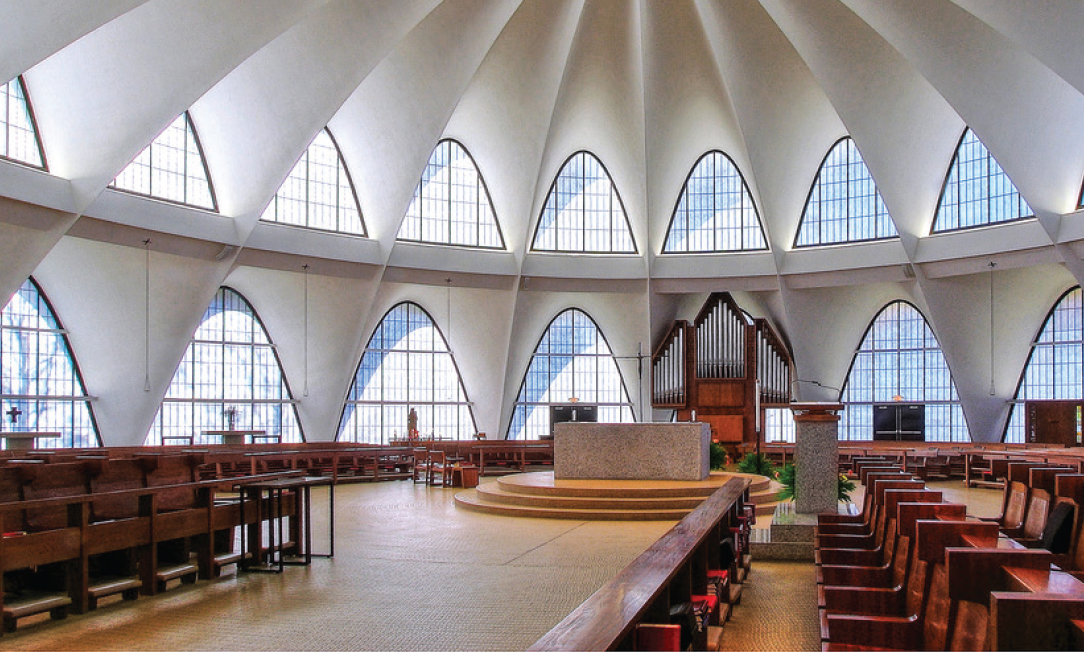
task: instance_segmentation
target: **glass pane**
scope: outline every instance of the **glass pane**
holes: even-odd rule
[[[217,210],[203,158],[189,114],[185,112],[179,116],[118,175],[110,185],[114,188],[209,210]]]
[[[926,440],[932,441],[970,442],[970,436],[946,361],[935,336],[921,313],[908,303],[897,301],[886,306],[875,319],[855,354],[851,370],[841,394],[841,400],[846,406],[840,423],[840,437],[845,440],[870,440],[873,435],[873,403],[900,401],[925,403],[926,423]]]

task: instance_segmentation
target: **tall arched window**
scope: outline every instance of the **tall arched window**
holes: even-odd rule
[[[532,249],[538,251],[601,253],[637,253],[623,204],[610,176],[600,161],[589,152],[581,151],[574,154],[565,162],[553,183],[540,216]]]
[[[931,232],[935,233],[970,228],[1033,217],[1034,212],[994,158],[972,130],[966,128],[950,165]]]
[[[453,140],[442,140],[432,152],[397,236],[397,240],[485,248],[504,249],[505,245],[487,188],[474,160],[461,144]]]
[[[81,448],[99,446],[100,441],[90,404],[66,334],[41,290],[32,279],[28,279],[7,303],[0,317],[0,365],[2,369],[0,396],[2,431],[60,432],[61,438],[40,438],[36,446],[46,448]]]
[[[416,410],[418,431],[421,436],[460,440],[473,439],[477,431],[471,407],[447,342],[428,313],[414,302],[404,302],[393,307],[384,317],[370,339],[359,365],[341,419],[338,440],[382,445],[407,436],[407,421],[410,408]]]
[[[856,353],[840,399],[845,405],[840,426],[840,438],[844,440],[870,440],[873,435],[873,404],[900,400],[925,403],[926,441],[970,442],[970,437],[951,374],[936,338],[922,314],[912,305],[903,301],[896,301],[887,305],[873,321]]]
[[[0,87],[0,124],[2,128],[0,135],[0,157],[44,169],[46,168],[45,158],[31,105],[22,76],[18,76]]]
[[[703,155],[695,165],[686,181],[674,212],[662,253],[745,251],[768,249],[757,210],[742,176],[730,158],[721,152],[713,151]]]
[[[812,186],[795,240],[795,247],[803,247],[892,238],[899,237],[874,181],[851,137],[844,137],[831,148],[823,161]]]
[[[551,322],[534,352],[515,405],[507,439],[537,439],[550,433],[550,404],[567,404],[571,401],[598,406],[598,422],[635,422],[631,401],[610,347],[594,321],[585,312],[572,308],[562,312]]]
[[[1013,402],[1004,440],[1010,443],[1025,443],[1025,421],[1022,403],[1028,400],[1079,400],[1084,398],[1084,320],[1084,296],[1078,286],[1064,293],[1049,314],[1033,344]]]
[[[320,131],[295,165],[261,216],[262,220],[317,229],[366,236],[366,231],[361,215],[353,184],[340,152],[329,130],[325,128]]]
[[[217,211],[217,206],[199,139],[188,111],[182,114],[159,135],[110,183],[110,188],[213,211]]]
[[[220,443],[218,439],[205,437],[203,432],[233,429],[262,431],[269,436],[278,436],[282,442],[301,442],[303,438],[293,400],[274,347],[256,313],[241,294],[223,286],[218,291],[204,315],[179,365],[146,439],[147,445],[168,444],[193,435],[193,444]]]

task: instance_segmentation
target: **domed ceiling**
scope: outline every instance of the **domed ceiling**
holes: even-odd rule
[[[793,346],[800,376],[840,384],[862,331],[884,301],[903,297],[920,305],[941,339],[976,423],[991,427],[1005,412],[982,395],[991,375],[998,375],[998,401],[1011,398],[1026,350],[994,371],[987,344],[968,340],[989,310],[986,273],[995,261],[1003,297],[998,309],[1027,313],[1001,336],[1024,348],[1060,291],[1084,278],[1084,224],[1077,212],[1084,169],[1084,4],[1072,0],[1026,3],[1015,0],[284,0],[80,0],[0,1],[0,80],[23,74],[48,162],[48,173],[0,163],[0,195],[9,198],[3,220],[50,234],[8,241],[4,288],[11,293],[68,235],[138,248],[144,234],[178,238],[174,253],[286,269],[300,256],[332,276],[375,276],[385,281],[480,287],[532,287],[641,293],[647,298],[646,343],[711,289],[745,292],[752,309],[771,317]],[[495,252],[395,242],[396,234],[433,147],[443,138],[454,138],[470,151],[487,185],[508,250]],[[638,254],[606,256],[531,253],[534,229],[554,176],[572,153],[589,150],[604,164],[624,202]],[[708,255],[660,254],[682,185],[696,161],[710,149],[727,153],[747,182],[769,243],[767,251]],[[844,135],[854,138],[901,237],[887,241],[795,250],[793,243],[810,187],[829,148]],[[352,177],[369,237],[335,236],[261,223],[260,215],[313,137],[326,126],[332,132]],[[930,236],[931,226],[950,161],[965,127],[975,130],[1038,217],[995,227]],[[198,130],[221,214],[175,207],[106,190],[106,186],[153,138],[187,109]],[[507,377],[496,384],[506,397],[521,377],[510,362]],[[187,325],[198,317],[200,299],[184,312]]]

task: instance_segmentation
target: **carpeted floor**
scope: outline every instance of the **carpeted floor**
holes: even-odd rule
[[[755,561],[743,589],[742,600],[724,629],[720,650],[750,651],[755,650],[821,650],[818,614],[815,566],[811,563],[763,561]]]

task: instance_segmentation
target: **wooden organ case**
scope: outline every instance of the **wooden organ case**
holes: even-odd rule
[[[756,443],[756,394],[759,380],[760,408],[789,407],[791,399],[791,359],[787,349],[766,320],[747,317],[728,293],[713,293],[692,324],[685,320],[676,321],[652,354],[652,406],[657,409],[674,409],[677,421],[696,420],[710,424],[713,441],[724,443]]]

